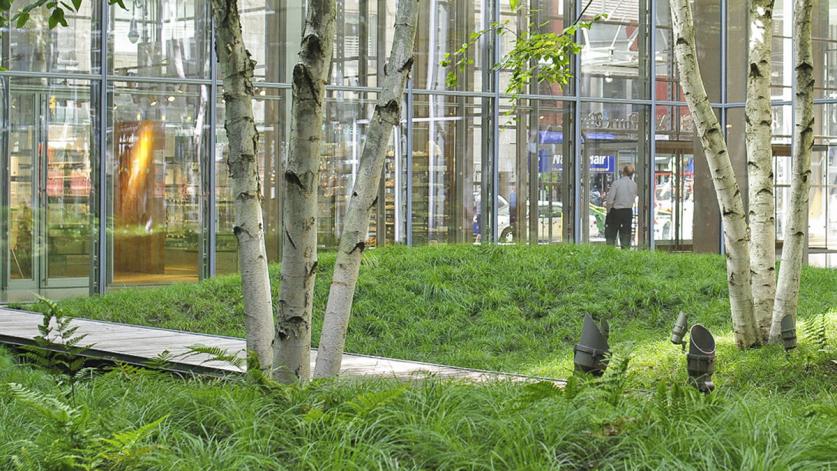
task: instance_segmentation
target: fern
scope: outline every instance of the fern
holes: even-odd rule
[[[210,357],[201,362],[204,363],[215,361],[227,363],[236,368],[244,372],[245,359],[237,354],[244,350],[235,353],[231,353],[227,350],[216,346],[196,345],[188,346],[188,351],[181,356],[185,357],[201,355],[206,355]]]
[[[57,427],[61,430],[60,439],[51,442],[50,446],[45,448],[24,446],[11,458],[17,469],[136,469],[140,461],[155,450],[154,446],[145,444],[154,431],[158,429],[168,416],[164,416],[154,421],[133,429],[102,435],[101,427],[96,424],[90,423],[84,409],[70,405],[56,397],[32,390],[16,383],[9,383],[8,387],[14,399],[25,405],[46,419],[49,424]],[[42,457],[33,455],[32,451],[43,453]]]
[[[66,315],[57,303],[44,297],[38,296],[39,301],[46,305],[47,309],[38,328],[39,335],[33,337],[33,345],[24,346],[24,357],[37,366],[53,371],[58,370],[64,371],[72,378],[83,369],[86,360],[83,355],[92,345],[81,345],[87,334],[77,335],[78,326],[72,326],[72,318]]]
[[[94,459],[96,464],[110,464],[109,468],[120,467],[125,467],[138,462],[144,457],[155,450],[154,446],[143,444],[160,426],[168,417],[167,415],[136,429],[116,433],[108,438],[97,438],[97,445],[103,449],[97,453]]]
[[[374,392],[360,394],[351,400],[345,403],[351,410],[355,416],[364,416],[376,409],[392,402],[398,399],[406,393],[407,389],[403,386],[397,388]]]
[[[176,357],[170,351],[166,349],[156,355],[150,359],[146,362],[146,366],[147,366],[153,369],[166,369],[170,368],[172,360]]]
[[[602,377],[594,379],[594,381],[606,395],[607,401],[613,405],[617,405],[623,395],[627,385],[628,373],[628,369],[631,359],[631,353],[619,354],[613,353],[608,360],[608,368]]]
[[[31,390],[20,384],[16,383],[9,383],[8,387],[15,399],[27,405],[44,417],[53,422],[62,426],[69,426],[79,415],[79,409],[73,407],[52,396]]]
[[[826,314],[824,313],[806,323],[804,330],[806,339],[816,345],[819,352],[825,352],[828,348],[828,337],[826,329],[827,322],[826,321]]]

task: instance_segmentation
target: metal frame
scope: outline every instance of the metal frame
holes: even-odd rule
[[[214,16],[207,5],[211,31],[209,43],[210,55],[210,75],[211,83],[209,87],[209,135],[208,150],[204,167],[208,173],[207,178],[204,179],[206,183],[203,213],[206,217],[203,228],[206,232],[204,247],[204,258],[206,265],[202,271],[204,277],[212,277],[216,275],[217,255],[216,248],[217,244],[218,210],[217,206],[216,183],[217,174],[216,159],[218,119],[217,106],[218,71],[216,57],[215,30],[216,26]]]
[[[98,159],[96,167],[96,181],[93,187],[94,197],[91,199],[95,202],[94,219],[97,223],[98,228],[91,256],[92,269],[90,276],[90,294],[102,294],[106,291],[108,270],[107,241],[108,204],[107,189],[107,146],[108,98],[108,43],[107,39],[109,24],[109,15],[108,0],[100,0],[100,15],[99,58],[100,74],[98,84],[99,97],[98,104],[97,123],[94,127],[98,133]]]

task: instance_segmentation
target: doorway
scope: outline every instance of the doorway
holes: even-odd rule
[[[83,293],[88,289],[92,239],[90,210],[92,133],[89,87],[75,87],[67,83],[52,86],[30,80],[5,84],[2,143],[5,157],[4,172],[2,224],[4,243],[2,247],[3,292],[2,299],[6,301],[31,300],[34,294],[48,296],[65,296],[74,292]]]

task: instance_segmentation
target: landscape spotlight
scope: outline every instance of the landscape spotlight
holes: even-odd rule
[[[690,333],[690,346],[687,355],[687,369],[690,381],[700,392],[707,393],[711,392],[715,388],[710,378],[714,372],[715,354],[715,341],[713,336],[706,328],[699,324],[692,326]]]
[[[788,314],[783,317],[781,321],[781,335],[783,344],[786,351],[796,348],[797,344],[795,321],[792,315]]]
[[[609,351],[608,339],[609,329],[607,322],[603,320],[600,326],[596,324],[591,316],[587,314],[584,319],[582,332],[580,342],[574,347],[574,362],[576,371],[580,371],[592,374],[596,376],[601,376],[607,366],[607,355]]]
[[[683,345],[683,340],[688,328],[688,323],[687,314],[681,311],[679,314],[677,319],[671,332],[671,342],[676,345]]]

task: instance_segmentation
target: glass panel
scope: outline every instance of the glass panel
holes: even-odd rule
[[[37,207],[37,156],[39,149],[37,142],[38,137],[37,98],[33,93],[11,93],[11,100],[9,120],[8,141],[10,155],[9,180],[9,232],[8,236],[9,250],[9,276],[11,280],[33,280],[35,276],[36,225],[37,221],[35,214]]]
[[[574,136],[571,124],[572,104],[556,101],[522,100],[513,115],[508,115],[508,109],[502,109],[501,116],[498,192],[499,196],[498,217],[500,242],[516,242],[545,243],[565,241],[572,225],[565,227],[564,222],[571,220],[570,208],[571,204],[570,181],[572,162],[572,143]]]
[[[793,22],[792,18],[793,4],[792,0],[775,0],[773,17],[774,22],[771,81],[772,89],[771,93],[774,100],[780,99],[789,101],[793,98],[792,93],[793,69]],[[748,60],[744,55],[744,61]]]
[[[747,61],[748,53],[746,47],[727,47],[727,101],[732,102],[743,103],[745,99],[747,74]],[[744,1],[726,2],[727,28],[727,45],[748,45],[748,2]]]
[[[461,0],[452,2],[444,1],[420,2],[419,21],[416,40],[415,53],[416,64],[412,76],[415,88],[438,90],[447,90],[446,77],[449,72],[455,71],[458,75],[457,90],[483,91],[482,72],[485,65],[480,53],[481,43],[470,49],[469,58],[474,64],[467,65],[464,71],[454,69],[453,66],[441,67],[440,63],[447,53],[452,53],[468,40],[470,35],[487,27],[487,21],[484,15],[488,13],[483,7],[488,3],[476,0]]]
[[[11,27],[6,31],[10,31],[9,46],[10,53],[3,65],[14,71],[81,73],[98,73],[100,69],[98,62],[94,62],[94,52],[98,52],[98,42],[100,34],[97,1],[84,1],[78,13],[65,9],[65,16],[68,26],[50,30],[48,26],[49,11],[44,8],[38,8],[32,11],[30,18],[24,28]],[[18,1],[14,6],[15,12],[26,3]]]
[[[9,198],[7,242],[8,252],[1,258],[7,262],[3,269],[8,275],[12,297],[16,299],[31,298],[32,293],[38,293],[48,289],[87,288],[92,238],[90,212],[92,146],[92,134],[89,82],[69,80],[53,85],[42,79],[13,79],[11,83],[8,129],[2,134],[9,151],[9,174],[8,192],[2,199]]]
[[[377,85],[378,67],[383,67],[390,43],[395,19],[396,2],[389,2],[373,0],[350,0],[337,3],[337,40],[335,44],[331,83],[335,85],[352,86]]]
[[[110,7],[112,19],[108,37],[111,73],[122,76],[136,76],[195,78],[209,78],[210,39],[209,2],[205,0],[172,0],[152,2],[134,0],[125,2],[127,9]]]
[[[580,42],[583,46],[581,54],[581,94],[587,96],[609,98],[630,98],[639,99],[648,98],[648,35],[649,28],[647,10],[647,0],[628,2],[617,2],[610,0],[592,0],[585,14],[585,18],[590,19],[597,14],[604,13],[608,14],[608,19],[597,23],[590,29],[581,32]]]
[[[253,101],[254,114],[259,135],[257,163],[259,167],[262,189],[262,206],[266,249],[269,262],[279,262],[281,215],[280,201],[282,196],[280,164],[286,158],[287,146],[287,127],[289,126],[290,104],[287,99],[289,92],[282,90],[262,89],[257,92],[257,100]],[[216,230],[216,273],[230,273],[238,271],[237,242],[232,231],[235,219],[234,210],[234,198],[231,192],[228,167],[226,161],[228,157],[228,143],[224,126],[225,106],[222,98],[217,104],[218,116],[217,142],[215,151],[217,223]],[[219,88],[219,96],[223,96],[223,89]]]
[[[634,179],[638,188],[638,203],[634,205],[631,238],[633,246],[644,244],[647,235],[646,210],[646,185],[644,180],[647,170],[648,154],[647,131],[648,107],[636,105],[608,104],[600,103],[583,103],[581,113],[582,140],[581,159],[581,207],[586,208],[582,215],[582,226],[583,242],[605,242],[605,215],[604,201],[612,185],[622,174],[622,169],[627,165],[634,165],[636,172]]]
[[[695,220],[694,216],[695,206],[694,181],[695,175],[695,147],[700,146],[695,135],[694,125],[687,107],[658,107],[656,113],[656,131],[655,138],[656,154],[654,166],[654,217],[653,222],[655,245],[658,249],[677,250],[691,250]]]
[[[528,2],[518,2],[524,6],[514,14],[512,13],[509,0],[501,0],[501,21],[508,21],[508,28],[518,34],[528,29],[532,33],[542,33],[551,32],[561,34],[565,26],[565,18],[575,19],[574,4],[573,0],[532,0]],[[572,87],[572,81],[565,87],[551,84],[544,82],[530,84],[530,93],[545,95],[562,95]],[[507,34],[499,37],[500,51],[500,57],[507,55],[514,46],[514,35]],[[500,91],[506,91],[511,71],[501,70],[500,77]]]
[[[319,245],[334,248],[339,240],[348,203],[359,167],[369,119],[372,115],[377,97],[374,93],[359,94],[354,92],[331,92],[327,104],[323,146],[321,150],[319,208]],[[403,177],[403,162],[401,158],[401,142],[395,140],[395,131],[387,150],[386,173],[382,186],[386,195],[375,208],[370,222],[369,243],[374,245],[400,240],[401,232],[397,223],[403,213],[404,195],[400,188]],[[378,222],[384,225],[379,235],[377,226]],[[376,211],[383,211],[380,219]]]
[[[111,161],[109,167],[109,198],[112,203],[111,234],[113,283],[122,284],[152,283],[197,280],[201,229],[201,165],[206,153],[208,107],[206,86],[172,86],[118,82],[114,86],[113,102],[110,112],[109,148]]]
[[[792,174],[792,132],[793,126],[791,105],[772,108],[772,116],[773,124],[772,128],[773,138],[772,150],[774,159],[774,186],[776,237],[777,242],[781,242],[784,236],[783,232],[787,215],[787,206],[790,199],[790,186]]]
[[[480,239],[481,185],[484,179],[492,176],[483,174],[481,157],[482,145],[482,109],[473,98],[417,95],[415,99],[412,164],[413,240],[415,244],[438,242],[472,242]]]
[[[721,0],[702,0],[697,8],[693,5],[698,58],[701,74],[704,80],[704,84],[711,101],[721,102],[721,67],[719,50],[721,46],[720,26]],[[674,41],[669,2],[668,0],[661,0],[656,7],[657,25],[655,58],[656,62],[655,92],[658,100],[673,101],[686,101],[680,86],[674,54]]]
[[[89,82],[78,82],[52,87],[47,97],[47,118],[46,141],[47,154],[46,171],[46,209],[47,275],[50,280],[58,278],[85,278],[77,286],[86,287],[90,266],[92,232],[90,208],[93,137],[91,115],[90,89]]]

